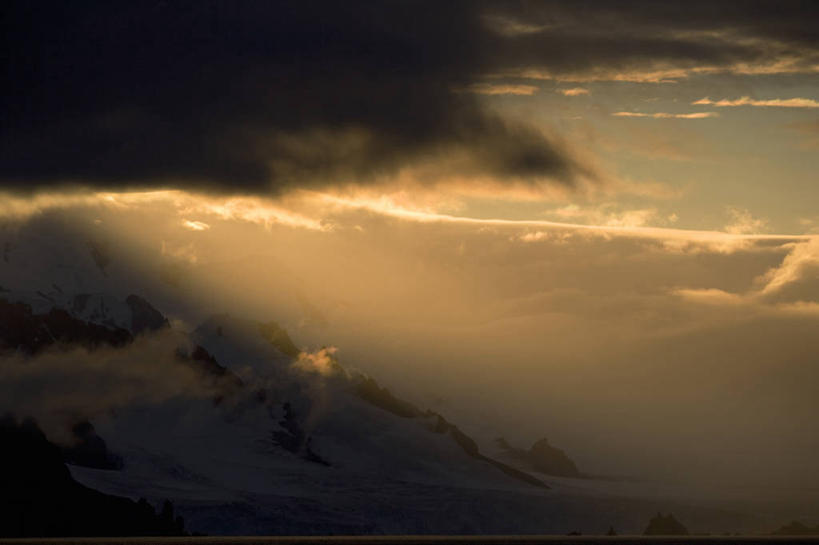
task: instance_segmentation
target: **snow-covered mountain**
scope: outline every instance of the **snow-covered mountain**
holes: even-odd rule
[[[330,504],[328,513],[313,513],[300,524],[287,517],[277,522],[273,513],[295,500],[297,504],[312,498],[315,512],[327,490],[347,501],[357,497],[361,503],[370,491],[408,486],[490,489],[548,488],[542,481],[479,454],[476,444],[438,414],[423,412],[380,387],[372,378],[345,370],[326,348],[311,354],[298,351],[285,332],[272,323],[260,324],[223,315],[212,317],[189,334],[175,336],[178,365],[195,365],[204,383],[215,377],[221,378],[212,395],[182,399],[171,398],[157,404],[114,407],[107,413],[87,415],[108,449],[121,463],[116,467],[72,467],[72,475],[83,484],[115,495],[173,500],[193,528],[211,533],[259,533],[337,531],[386,531],[364,510],[358,522],[336,520],[332,513],[338,506]],[[5,326],[2,340],[7,350],[34,356],[59,346],[80,344],[93,349],[106,344],[124,351],[138,349],[132,340],[139,334],[160,333],[169,323],[141,297],[130,296],[123,302],[104,295],[51,298],[55,305],[46,312],[42,301],[37,301],[39,313],[26,303],[29,294],[8,292],[2,306],[4,320],[23,324],[20,331]],[[78,300],[95,301],[104,312],[90,313]],[[244,510],[251,506],[269,514],[248,516]]]
[[[630,497],[582,477],[564,453],[546,444],[525,453],[507,446],[499,457],[489,457],[455,422],[394,395],[386,386],[338,360],[332,346],[309,351],[296,346],[286,331],[274,322],[261,322],[225,314],[208,316],[193,325],[154,304],[150,294],[127,288],[134,271],[118,266],[93,245],[66,249],[57,244],[46,263],[43,254],[17,244],[9,244],[0,272],[0,380],[21,396],[7,399],[2,411],[37,413],[16,415],[38,417],[50,440],[60,444],[74,480],[103,494],[146,499],[155,505],[171,499],[189,531],[212,534],[531,533],[603,532],[612,525],[622,533],[639,533],[654,512],[671,509],[695,531],[757,530],[760,522],[752,516],[689,506],[684,501],[637,494]],[[574,471],[561,478],[542,473],[550,456]]]

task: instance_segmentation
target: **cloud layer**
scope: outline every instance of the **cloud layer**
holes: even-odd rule
[[[713,112],[677,113],[660,112],[654,113],[647,113],[622,111],[613,113],[612,115],[618,117],[636,117],[662,119],[676,118],[679,119],[703,119],[707,118],[718,117],[719,113]]]
[[[550,178],[570,185],[579,167],[561,149],[533,128],[510,124],[482,110],[473,94],[452,92],[472,84],[472,76],[488,67],[482,36],[486,34],[478,12],[468,4],[430,2],[344,6],[331,2],[272,4],[240,4],[210,1],[143,5],[50,4],[47,9],[19,1],[4,9],[8,84],[3,86],[0,173],[5,185],[22,191],[69,182],[110,188],[154,186],[192,186],[238,193],[263,192],[290,187],[344,181],[363,181],[392,173],[414,160],[462,150],[480,170],[499,177]]]
[[[803,108],[819,108],[819,101],[806,98],[772,99],[753,99],[747,96],[736,99],[722,99],[715,101],[707,97],[692,102],[693,105],[711,105],[719,107],[730,107],[745,106],[768,107]]]
[[[419,162],[436,163],[457,154],[459,170],[515,183],[551,183],[571,187],[580,179],[595,179],[594,173],[554,138],[531,126],[503,119],[482,104],[487,95],[535,93],[533,83],[496,76],[585,80],[658,81],[723,71],[752,74],[817,72],[819,43],[803,22],[815,18],[817,6],[803,3],[699,3],[686,7],[652,3],[546,2],[542,3],[424,2],[341,5],[333,2],[241,4],[213,1],[142,4],[51,3],[39,5],[18,1],[6,4],[2,21],[5,83],[0,93],[0,179],[7,190],[30,191],[69,184],[117,189],[139,187],[180,187],[231,193],[263,193],[297,187],[381,180]]]

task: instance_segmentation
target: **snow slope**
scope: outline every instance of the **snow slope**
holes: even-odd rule
[[[172,332],[166,366],[182,365],[195,370],[204,387],[191,387],[190,395],[128,397],[131,401],[78,417],[89,419],[109,450],[123,461],[119,470],[70,466],[74,479],[101,492],[158,502],[171,499],[190,530],[212,534],[463,533],[601,533],[613,524],[620,533],[639,533],[656,510],[671,511],[693,531],[754,531],[767,525],[754,516],[691,506],[689,502],[656,495],[634,494],[626,488],[588,480],[557,478],[518,471],[487,457],[470,438],[442,416],[396,398],[373,379],[347,369],[328,348],[306,353],[299,350],[280,326],[222,314],[211,316],[192,327],[164,317],[155,306],[174,316],[176,306],[162,307],[153,296],[167,302],[167,292],[151,292],[151,284],[98,245],[82,241],[72,245],[26,233],[1,241],[0,298],[27,304],[31,315],[42,315],[61,308],[71,319],[56,322],[73,327],[83,323],[127,331],[132,341],[111,350],[129,351],[131,364],[139,367],[144,345],[132,339]],[[152,366],[150,380],[177,380],[178,373],[158,374]],[[54,343],[67,338],[54,331]]]

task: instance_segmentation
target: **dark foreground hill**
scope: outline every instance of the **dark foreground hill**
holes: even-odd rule
[[[64,463],[60,449],[49,441],[32,420],[19,423],[11,416],[4,416],[0,421],[0,537],[95,536],[112,536],[127,535],[136,536],[185,535],[181,518],[174,519],[172,504],[166,503],[160,515],[145,501],[135,502],[130,499],[104,494],[81,485],[73,479]]]

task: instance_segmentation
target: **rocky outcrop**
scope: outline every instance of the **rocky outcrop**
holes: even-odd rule
[[[369,377],[361,377],[354,389],[357,396],[375,406],[402,418],[412,418],[420,416],[423,414],[421,410],[411,403],[400,399],[395,396],[386,388],[381,387],[375,380]]]
[[[282,420],[278,423],[281,429],[272,431],[271,437],[274,444],[308,461],[327,466],[331,464],[313,451],[312,444],[312,438],[306,434],[293,409],[290,403],[284,403],[283,408],[284,414]]]
[[[145,332],[153,332],[164,328],[169,327],[169,322],[165,316],[161,313],[146,300],[136,295],[132,294],[126,298],[126,302],[131,311],[131,330],[134,335],[138,335]]]
[[[219,363],[213,355],[200,345],[196,345],[190,354],[188,354],[180,350],[176,354],[177,360],[195,370],[208,385],[221,392],[219,396],[215,401],[220,403],[223,398],[237,393],[244,385],[240,377],[224,366]]]
[[[772,532],[772,535],[781,536],[819,536],[819,525],[812,527],[798,521],[793,521]]]
[[[580,477],[581,474],[573,461],[567,456],[563,450],[551,446],[545,437],[533,444],[529,451],[529,458],[533,468],[544,473],[559,476]]]
[[[643,534],[649,536],[689,535],[687,528],[674,517],[672,513],[665,516],[658,512],[657,515],[651,519]]]
[[[359,376],[354,387],[355,394],[362,399],[372,405],[402,418],[431,418],[435,420],[430,430],[435,433],[450,435],[452,439],[468,456],[488,463],[513,478],[541,488],[549,488],[544,482],[526,473],[501,462],[483,455],[475,441],[456,426],[448,421],[441,415],[433,411],[428,410],[424,412],[410,402],[398,398],[386,388],[381,386],[371,377]]]
[[[132,341],[133,337],[127,330],[119,328],[111,328],[77,319],[63,309],[55,308],[44,314],[34,314],[29,305],[17,302],[9,302],[0,298],[0,351],[11,351],[33,356],[51,345],[80,346],[90,349],[103,345],[118,347],[126,345]]]
[[[527,450],[519,449],[512,446],[503,438],[499,438],[495,442],[508,457],[536,471],[549,475],[579,478],[584,476],[578,469],[575,463],[568,457],[564,451],[552,446],[546,438],[538,440]]]
[[[435,425],[432,431],[436,433],[448,434],[461,448],[465,453],[471,457],[487,463],[504,473],[508,476],[534,486],[541,488],[550,488],[544,482],[525,472],[482,454],[476,442],[453,424],[449,422],[441,415],[431,411],[427,411],[425,417],[432,417],[436,419]]]
[[[278,350],[287,356],[296,359],[299,355],[300,351],[289,336],[285,329],[280,326],[274,321],[270,321],[265,323],[259,323],[258,328],[261,335]]]

